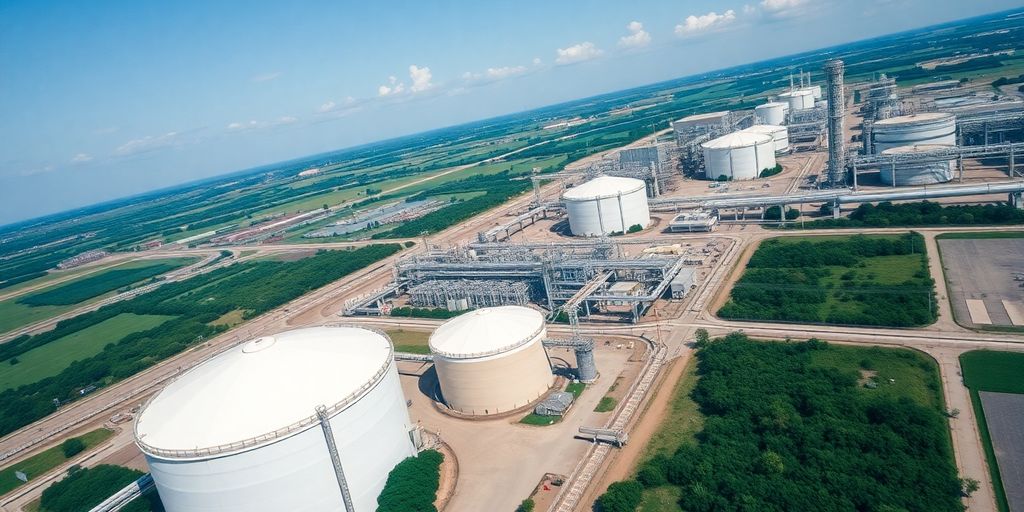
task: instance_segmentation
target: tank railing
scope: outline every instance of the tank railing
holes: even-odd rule
[[[234,442],[221,444],[208,447],[184,449],[167,449],[155,447],[144,442],[138,431],[138,421],[135,422],[135,439],[144,452],[151,455],[173,458],[203,458],[243,450],[283,438],[304,430],[320,422],[316,413],[286,426],[267,433]],[[394,361],[394,350],[389,337],[381,331],[373,328],[348,324],[326,324],[330,327],[346,327],[362,329],[382,335],[389,340],[388,347],[388,353],[383,365],[374,373],[368,381],[333,405],[327,407],[327,413],[330,417],[346,408],[381,381]],[[152,400],[139,411],[138,417],[141,418]]]
[[[468,359],[496,355],[525,345],[537,337],[547,327],[542,321],[540,327],[526,337],[513,343],[497,348],[485,351],[470,353],[455,353],[438,350],[431,346],[432,353],[451,359]]]

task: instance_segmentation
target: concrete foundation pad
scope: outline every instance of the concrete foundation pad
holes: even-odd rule
[[[983,301],[979,299],[966,299],[967,306],[971,319],[972,323],[977,324],[991,325],[992,323],[991,319]]]

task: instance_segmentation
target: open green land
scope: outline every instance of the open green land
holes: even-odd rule
[[[721,317],[734,319],[909,327],[929,324],[935,321],[936,312],[933,283],[929,273],[923,238],[917,232],[903,235],[870,236],[860,235],[820,237],[781,237],[764,241],[751,258],[743,275],[733,287],[729,301],[717,312]]]
[[[115,343],[127,335],[154,328],[175,317],[162,315],[139,315],[131,313],[123,313],[86,328],[72,333],[4,361],[0,362],[0,391],[21,386],[58,374],[72,362],[88,358],[98,353],[108,344]],[[12,360],[18,362],[12,365]]]
[[[667,419],[664,425],[675,433],[668,444],[664,433],[654,438],[662,447],[640,465],[634,478],[611,486],[598,502],[604,512],[672,510],[867,510],[960,511],[961,484],[958,479],[941,398],[936,364],[921,354],[903,349],[863,349],[832,345],[816,340],[798,343],[752,341],[740,332],[705,343],[697,353],[697,384],[690,389],[685,378],[675,391],[693,400],[704,420],[698,434]],[[885,383],[869,384],[871,370],[908,385]]]
[[[227,325],[215,323],[239,310],[243,320],[262,314],[320,287],[397,253],[402,247],[398,244],[379,244],[353,250],[319,251],[316,255],[295,261],[252,261],[233,264],[181,281],[166,284],[153,291],[125,301],[121,301],[59,323],[53,330],[32,336],[21,336],[0,345],[0,361],[31,356],[33,351],[46,349],[56,354],[63,350],[46,348],[53,343],[71,344],[64,338],[92,329],[100,329],[109,339],[96,350],[95,337],[89,346],[92,355],[75,355],[72,362],[47,368],[51,377],[0,392],[0,436],[52,413],[54,397],[66,402],[79,398],[78,390],[89,385],[102,387],[126,378],[228,329]],[[107,321],[118,322],[160,314],[160,324],[149,327],[135,323],[114,330]],[[20,364],[4,370],[15,370]],[[87,339],[80,334],[78,340]]]
[[[1005,493],[1004,486],[992,442],[979,391],[1024,394],[1024,353],[977,350],[963,353],[960,357],[961,370],[963,375],[964,383],[970,390],[972,403],[990,474],[996,494],[996,501],[1000,511],[1004,512],[1010,509]]]
[[[10,492],[24,483],[15,476],[16,471],[25,473],[29,481],[44,475],[51,470],[67,461],[61,446],[57,445],[30,457],[22,461],[6,467],[0,470],[0,496]],[[101,428],[76,437],[83,442],[85,449],[78,455],[83,455],[87,451],[95,447],[113,435],[113,431]]]
[[[116,294],[116,289],[159,274],[194,263],[198,258],[166,258],[168,259],[136,260],[114,266],[108,269],[24,295],[0,301],[0,333],[9,331],[64,313],[82,305]],[[114,286],[110,286],[107,279],[114,279],[118,277],[133,279],[128,283],[119,282]],[[82,291],[90,291],[89,296],[82,298]]]
[[[430,332],[416,331],[400,329],[393,329],[385,331],[391,339],[397,352],[401,352],[419,354],[430,354],[429,343]]]

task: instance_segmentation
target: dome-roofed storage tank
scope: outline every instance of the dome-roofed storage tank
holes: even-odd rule
[[[764,104],[756,106],[754,110],[755,114],[755,122],[759,124],[776,125],[781,125],[785,124],[786,114],[789,108],[789,104],[782,102],[769,102]]]
[[[501,306],[474,310],[449,320],[433,332],[428,340],[444,401],[452,410],[469,415],[491,415],[509,412],[529,405],[547,392],[554,383],[554,377],[542,341],[547,336],[543,314],[524,306]]]
[[[880,178],[881,182],[888,185],[903,186],[928,185],[947,182],[953,179],[953,169],[954,161],[940,161],[936,162],[915,162],[897,163],[894,167],[890,165],[883,165],[880,169]],[[901,146],[887,149],[881,153],[884,155],[909,154],[932,151],[949,147],[945,145],[923,144],[925,145]]]
[[[808,109],[814,107],[814,100],[813,91],[806,89],[797,89],[797,90],[785,92],[779,95],[779,100],[788,102],[791,111]]]
[[[956,119],[953,113],[930,112],[912,115],[892,117],[874,122],[871,129],[874,153],[881,153],[888,149],[903,146],[932,144],[943,145],[956,145]]]
[[[316,409],[323,405],[354,507],[354,512],[376,511],[377,498],[395,464],[416,453],[410,433],[412,429],[393,356],[393,345],[384,334],[357,327],[315,327],[294,330],[253,340],[219,354],[177,378],[152,399],[139,413],[134,432],[137,444],[145,456],[164,507],[170,512],[223,511],[233,512],[288,511],[347,511],[324,428]]]
[[[764,169],[772,168],[776,166],[775,153],[775,142],[772,136],[744,131],[739,131],[717,138],[702,145],[706,167],[705,172],[708,179],[718,179],[722,176],[736,180],[756,179]]]
[[[768,135],[772,137],[774,142],[774,149],[776,154],[781,154],[789,151],[789,141],[788,128],[785,126],[758,124],[743,130],[745,132]]]
[[[565,191],[561,198],[565,205],[572,234],[579,236],[597,236],[606,235],[616,232],[624,233],[637,224],[644,228],[651,224],[645,182],[638,179],[623,177],[601,176]]]

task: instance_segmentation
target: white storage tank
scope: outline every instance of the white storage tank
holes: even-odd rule
[[[468,415],[491,415],[504,413],[526,407],[544,395],[554,383],[554,377],[542,341],[547,336],[543,314],[524,306],[501,306],[475,310],[451,319],[438,328],[428,339],[444,402],[453,410]]]
[[[807,88],[812,91],[812,95],[814,100],[818,100],[822,99],[822,87],[819,85],[812,85]]]
[[[411,436],[412,429],[393,356],[393,346],[385,334],[357,327],[315,327],[294,330],[253,340],[230,349],[193,368],[168,385],[141,410],[135,424],[135,439],[146,459],[164,507],[170,512],[199,512],[324,511],[373,512],[390,471],[398,462],[417,453]],[[324,405],[355,510],[346,511],[334,465],[316,408]]]
[[[781,125],[785,124],[786,114],[789,108],[789,104],[782,102],[769,102],[758,106],[754,108],[755,116],[755,122],[759,124],[776,125]]]
[[[880,167],[880,178],[881,182],[888,185],[903,186],[914,186],[936,184],[950,181],[954,178],[953,170],[955,161],[939,161],[941,162],[905,163],[899,163],[894,167],[887,165]],[[887,149],[881,153],[884,155],[908,154],[938,150],[949,146],[943,145],[923,144],[925,145],[901,146]]]
[[[706,178],[715,180],[722,176],[736,180],[756,179],[764,169],[775,167],[775,141],[771,136],[762,134],[743,131],[739,131],[717,138],[702,145],[706,169]]]
[[[772,137],[774,142],[774,149],[776,154],[782,154],[789,151],[789,143],[788,128],[785,126],[758,124],[742,130],[746,132],[768,135]]]
[[[793,91],[785,92],[779,95],[779,100],[788,102],[791,111],[810,109],[814,107],[814,99],[813,92],[808,89],[798,89]]]
[[[874,153],[881,153],[888,149],[903,146],[923,145],[927,144],[950,145],[956,145],[956,119],[954,114],[948,113],[933,112],[893,117],[876,121],[872,126],[872,137]]]
[[[645,182],[638,179],[623,177],[601,176],[565,191],[561,198],[566,207],[571,233],[578,236],[599,236],[619,232],[625,233],[632,226],[639,225],[645,228],[650,224],[650,217]]]

